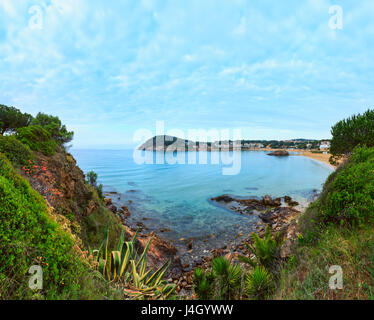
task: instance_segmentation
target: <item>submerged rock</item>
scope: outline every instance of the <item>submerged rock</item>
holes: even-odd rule
[[[246,199],[234,198],[228,195],[224,195],[211,199],[211,200],[219,203],[223,203],[226,208],[232,211],[234,211],[247,216],[251,215],[258,212],[261,212],[269,208],[280,207],[282,204],[282,198],[277,198],[273,199],[270,195],[266,195],[260,200],[254,198]]]

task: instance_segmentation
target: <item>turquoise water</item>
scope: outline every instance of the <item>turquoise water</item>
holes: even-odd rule
[[[163,227],[171,231],[162,233],[163,237],[173,240],[182,254],[187,250],[185,243],[179,239],[195,238],[194,255],[205,254],[205,250],[221,246],[230,242],[239,241],[238,234],[242,233],[246,235],[253,230],[258,221],[258,216],[246,217],[213,205],[208,199],[224,194],[246,197],[259,197],[268,194],[274,197],[287,195],[293,198],[305,206],[315,190],[320,190],[324,181],[332,171],[330,167],[324,164],[302,156],[276,157],[267,156],[265,152],[257,151],[241,152],[241,172],[237,175],[222,175],[222,165],[205,164],[185,165],[178,164],[138,165],[133,161],[133,151],[129,150],[122,151],[106,150],[72,150],[73,155],[84,172],[92,170],[99,174],[99,182],[103,184],[105,192],[116,191],[121,195],[114,197],[115,203],[128,206],[131,212],[131,223],[142,221],[149,230],[158,232]],[[186,156],[192,156],[197,154],[190,151]],[[157,155],[163,157],[163,152]]]

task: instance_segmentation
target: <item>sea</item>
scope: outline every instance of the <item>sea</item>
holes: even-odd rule
[[[226,194],[236,197],[251,198],[260,198],[265,195],[276,197],[289,196],[300,203],[300,209],[305,208],[317,192],[321,191],[324,182],[333,170],[330,166],[312,159],[294,154],[287,157],[268,156],[266,151],[218,152],[187,152],[183,154],[173,155],[164,152],[144,151],[144,164],[139,159],[139,153],[136,157],[133,150],[92,150],[74,149],[70,151],[77,161],[80,168],[86,173],[92,170],[98,174],[98,182],[104,185],[104,193],[110,194],[116,206],[128,206],[131,213],[128,223],[134,226],[140,223],[148,231],[153,231],[167,240],[173,242],[184,262],[198,261],[202,257],[210,254],[210,250],[237,243],[254,231],[260,220],[258,216],[244,216],[226,209],[211,201],[211,198]],[[193,239],[193,250],[189,252],[186,243]],[[229,170],[234,167],[233,163],[229,164],[230,157],[236,161],[235,170]]]

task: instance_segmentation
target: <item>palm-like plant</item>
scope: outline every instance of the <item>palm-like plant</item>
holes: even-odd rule
[[[152,273],[153,269],[147,270],[147,254],[152,238],[148,242],[143,252],[139,258],[135,249],[135,243],[138,233],[135,234],[131,241],[127,242],[124,241],[124,232],[122,232],[118,245],[117,251],[109,251],[108,247],[109,241],[109,232],[107,227],[103,242],[99,249],[94,251],[97,255],[98,269],[104,278],[111,282],[120,282],[126,287],[125,292],[128,296],[137,299],[167,299],[175,290],[175,284],[168,284],[163,278],[170,265],[171,261],[167,261],[164,265]]]
[[[236,291],[240,288],[241,274],[241,270],[240,265],[235,265],[231,263],[224,257],[216,257],[212,262],[212,273],[216,279],[217,285],[217,295],[218,299],[231,300],[235,295]]]
[[[268,225],[262,240],[256,233],[252,233],[253,245],[247,243],[246,245],[250,252],[254,255],[254,259],[243,256],[238,257],[241,262],[247,263],[254,267],[260,265],[264,267],[269,270],[274,270],[278,264],[278,262],[280,255],[280,250],[283,242],[281,234],[275,236],[273,239],[270,227]]]
[[[251,298],[256,299],[262,300],[266,298],[267,294],[271,291],[271,276],[269,272],[265,268],[261,266],[256,266],[252,272],[252,273],[248,274],[246,278],[246,289],[247,293]]]
[[[239,296],[241,285],[242,271],[239,265],[235,265],[231,263],[224,257],[217,257],[212,262],[212,268],[211,272],[204,272],[201,268],[197,268],[194,272],[194,277],[193,279],[195,292],[201,300],[215,299],[220,300],[228,300],[233,299]]]
[[[203,272],[205,271],[200,268],[196,268],[194,272],[193,280],[195,291],[200,300],[208,300],[212,298],[213,290],[212,286],[213,282],[213,275],[209,272]]]

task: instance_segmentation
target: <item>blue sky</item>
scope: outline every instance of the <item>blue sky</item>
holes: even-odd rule
[[[133,145],[133,134],[137,129],[146,128],[154,130],[156,120],[164,120],[166,129],[207,129],[240,128],[245,138],[252,139],[325,138],[330,136],[330,126],[340,119],[374,106],[374,1],[335,1],[315,0],[311,1],[179,0],[168,1],[138,0],[129,1],[107,0],[64,0],[46,1],[0,0],[0,103],[15,106],[34,115],[39,111],[59,116],[67,126],[75,131],[74,148],[106,147],[127,147]],[[330,5],[340,5],[343,10],[343,30],[329,28]]]

